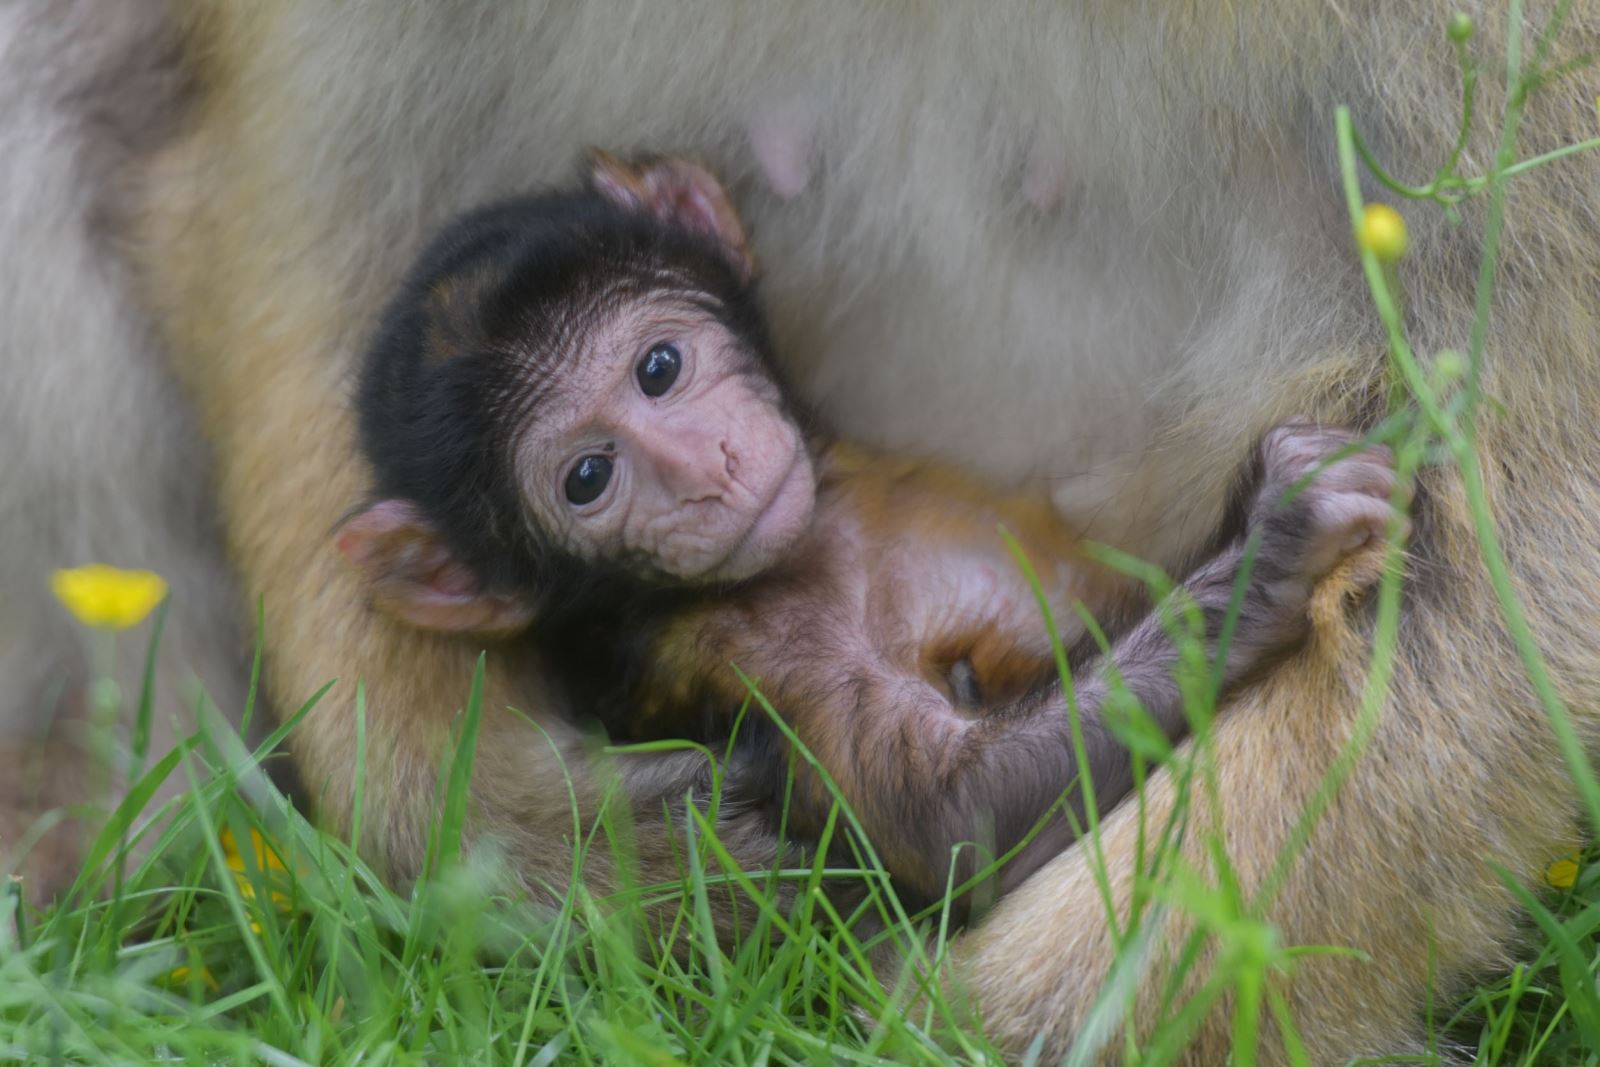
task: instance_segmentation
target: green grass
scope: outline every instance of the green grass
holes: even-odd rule
[[[870,891],[860,909],[907,943],[938,945],[941,916],[906,918],[873,874],[869,855],[859,871],[789,870],[719,878],[720,846],[705,821],[685,825],[684,878],[669,886],[635,886],[605,899],[576,888],[553,907],[494,895],[493,858],[459,853],[480,688],[474,683],[441,777],[441,813],[428,874],[409,892],[395,893],[341,840],[318,831],[257,772],[259,758],[206,716],[183,744],[155,759],[92,846],[83,876],[62,901],[40,913],[20,906],[15,886],[0,902],[0,1062],[96,1064],[175,1060],[202,1063],[998,1063],[978,1024],[936,1001],[906,1012],[907,997],[883,986],[868,967],[876,942],[854,937],[815,889],[823,875],[858,880]],[[1584,862],[1569,890],[1526,901],[1536,918],[1524,965],[1429,1020],[1439,1048],[1477,1048],[1483,1065],[1591,1062],[1600,1046],[1593,969],[1600,952],[1600,865]],[[1179,872],[1166,875],[1167,898],[1202,918],[1219,946],[1218,991],[1242,997],[1284,959],[1271,934],[1228,890],[1191,883]],[[708,917],[712,897],[733,892],[750,925],[740,941],[717,948]],[[1182,1047],[1185,1012],[1175,1004],[1146,1047],[1147,1063],[1168,1062]],[[193,787],[160,811],[145,810],[158,783],[170,776]],[[614,840],[603,820],[583,837],[579,857]]]
[[[599,1062],[969,1062],[993,1057],[979,1037],[960,1034],[943,1047],[929,1039],[929,1019],[896,1020],[889,996],[867,970],[872,946],[844,933],[815,888],[823,869],[752,873],[732,886],[751,922],[741,940],[718,949],[709,921],[709,900],[731,886],[708,872],[721,849],[704,825],[689,827],[684,880],[676,885],[640,887],[600,900],[576,888],[557,906],[536,907],[492,894],[492,861],[458,855],[480,688],[475,683],[442,785],[444,798],[429,873],[408,894],[395,894],[341,841],[317,831],[256,773],[257,755],[229,751],[232,736],[206,726],[153,765],[95,844],[83,876],[64,901],[40,914],[18,907],[15,886],[0,910],[16,920],[0,938],[0,1061],[122,1064],[157,1059],[274,1064],[470,1062],[527,1064]],[[144,826],[142,848],[127,856],[134,816],[162,778],[189,775],[195,788]],[[774,888],[785,880],[802,888],[781,906]],[[889,1022],[875,1028],[855,1011],[859,1004]],[[604,825],[583,848],[608,847]],[[244,781],[262,800],[246,800]]]
[[[978,1024],[933,994],[916,1001],[905,976],[871,961],[921,953],[924,967],[937,969],[948,929],[941,914],[907,915],[842,809],[826,834],[854,844],[855,868],[735,872],[709,820],[692,812],[680,827],[682,878],[669,885],[632,885],[606,898],[582,888],[583,858],[627,838],[611,819],[574,827],[574,886],[554,905],[497,896],[494,856],[460,851],[482,684],[465,680],[457,742],[440,771],[441,806],[423,879],[397,894],[344,841],[313,828],[259,771],[260,760],[208,714],[172,753],[144,752],[152,701],[145,685],[128,754],[136,784],[100,834],[72,892],[41,913],[24,907],[15,884],[0,894],[0,1062],[133,1063],[157,1060],[252,1064],[511,1063],[981,1063],[999,1060]],[[1360,167],[1395,194],[1451,210],[1467,196],[1488,198],[1476,324],[1466,354],[1420,361],[1406,339],[1392,275],[1370,249],[1361,252],[1376,311],[1388,327],[1393,411],[1369,438],[1393,444],[1403,477],[1434,456],[1460,467],[1489,576],[1592,821],[1600,825],[1600,788],[1516,602],[1476,473],[1476,420],[1506,181],[1600,143],[1597,139],[1519,162],[1514,151],[1523,104],[1550,72],[1542,65],[1571,1],[1558,2],[1542,35],[1525,50],[1519,35],[1521,3],[1513,0],[1499,153],[1485,175],[1458,175],[1459,147],[1425,185],[1407,186],[1388,175],[1341,110],[1336,135],[1354,230],[1361,220]],[[1522,899],[1531,919],[1521,966],[1452,1003],[1432,1005],[1427,1021],[1434,1047],[1498,1065],[1600,1062],[1600,866],[1591,852],[1577,864],[1573,885]],[[1168,825],[1151,826],[1144,893],[1119,935],[1130,960],[1155,909],[1176,906],[1193,916],[1215,949],[1207,983],[1151,1020],[1141,1062],[1163,1064],[1180,1054],[1197,1010],[1224,997],[1232,1007],[1235,1064],[1253,1064],[1263,1015],[1294,1034],[1270,976],[1293,961],[1262,913],[1234,884],[1224,849],[1214,848],[1214,885],[1171,861],[1181,834],[1215,832],[1187,826],[1183,802]],[[1370,676],[1355,734],[1302,818],[1279,866],[1286,868],[1372,734],[1393,661],[1400,586],[1397,564],[1380,584]],[[1187,654],[1182,682],[1199,742],[1171,771],[1191,789],[1210,789],[1207,733],[1217,686],[1182,613],[1168,621]],[[1473,119],[1477,72],[1469,28],[1451,27],[1463,71],[1462,137]],[[713,899],[731,893],[747,922],[743,937],[720,946],[709,923]],[[1134,750],[1153,760],[1171,755],[1134,708],[1118,726]],[[824,877],[860,888],[846,915],[819,888]],[[150,811],[150,797],[168,779],[191,787],[182,798]],[[267,841],[283,864],[260,862],[254,841]],[[1094,824],[1083,847],[1098,854]],[[750,714],[771,713],[757,697]]]

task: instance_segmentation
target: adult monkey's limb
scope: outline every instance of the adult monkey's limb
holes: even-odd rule
[[[1437,1048],[1423,1021],[1427,1003],[1448,1004],[1464,978],[1510,962],[1515,901],[1493,865],[1528,883],[1574,838],[1572,793],[1547,724],[1517,670],[1485,577],[1464,567],[1443,585],[1444,561],[1419,549],[1410,574],[1428,585],[1407,598],[1394,683],[1370,741],[1274,896],[1260,909],[1285,945],[1347,945],[1370,957],[1318,955],[1299,959],[1292,974],[1274,975],[1314,1063]],[[1208,853],[1217,824],[1246,899],[1256,898],[1323,775],[1337,762],[1360,717],[1361,681],[1371,656],[1364,631],[1346,627],[1335,588],[1322,588],[1317,642],[1259,687],[1234,702],[1214,725],[1219,809],[1197,774],[1183,860],[1214,885],[1215,868]],[[997,1040],[1018,1050],[1046,1030],[1048,1055],[1077,1041],[1116,953],[1083,843],[1008,897],[958,949],[954,973],[980,1006]],[[1146,911],[1145,927],[1156,930],[1148,959],[1136,965],[1138,1003],[1130,1017],[1114,1006],[1106,1017],[1112,1049],[1119,1047],[1125,1018],[1147,1030],[1159,994],[1191,929],[1181,908]],[[1583,633],[1600,621],[1594,608],[1559,594],[1560,579],[1524,574],[1529,599],[1562,609],[1542,615],[1541,631],[1560,650],[1559,627]],[[1128,804],[1104,824],[1103,846],[1119,912],[1125,924],[1135,844],[1135,811]],[[1429,536],[1471,545],[1458,487],[1437,483],[1427,505]],[[1226,1000],[1207,1016],[1184,1062],[1221,1062],[1231,1041]],[[1174,801],[1174,778],[1163,771],[1146,793],[1149,826],[1161,827]],[[1178,988],[1177,1003],[1189,999],[1210,976],[1217,942],[1210,941]],[[1583,507],[1566,515],[1592,538],[1599,498],[1591,487]],[[1593,701],[1593,663],[1562,680]],[[1263,1014],[1265,1062],[1283,1058],[1278,1033]],[[1572,477],[1536,490],[1537,497],[1581,491]]]

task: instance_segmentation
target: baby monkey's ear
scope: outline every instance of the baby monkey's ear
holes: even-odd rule
[[[477,575],[458,559],[415,505],[400,499],[386,499],[369,506],[340,526],[336,541],[339,551],[362,573],[379,609],[420,628],[447,633],[508,634],[526,628],[533,616],[532,606],[518,597],[485,591]]]
[[[696,163],[678,157],[656,156],[629,163],[599,148],[589,149],[590,183],[595,191],[625,208],[647,212],[661,219],[713,237],[724,250],[744,281],[752,280],[757,268],[741,222],[724,188],[711,173]]]

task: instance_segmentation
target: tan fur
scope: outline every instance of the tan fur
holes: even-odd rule
[[[729,176],[767,271],[780,341],[806,394],[851,438],[962,459],[996,475],[1055,478],[1057,504],[1092,531],[1171,564],[1195,548],[1220,512],[1226,475],[1260,430],[1299,411],[1338,421],[1377,414],[1383,342],[1356,271],[1331,161],[1331,107],[1348,102],[1369,139],[1403,176],[1420,179],[1446,154],[1455,129],[1457,77],[1442,31],[1456,0],[1184,0],[848,5],[802,0],[761,8],[722,0],[376,7],[310,0],[247,4],[191,0],[184,20],[197,95],[185,135],[152,164],[137,259],[147,298],[213,445],[230,554],[249,596],[266,595],[269,691],[281,709],[341,677],[297,744],[310,790],[337,826],[349,805],[354,677],[369,682],[373,766],[396,788],[369,845],[402,873],[415,867],[448,718],[464,697],[474,648],[405,635],[359,607],[353,580],[332,561],[328,532],[362,487],[344,398],[351,356],[421,236],[458,208],[568,174],[583,144],[695,153]],[[1269,913],[1288,942],[1361,946],[1373,961],[1307,959],[1283,985],[1315,1063],[1418,1049],[1430,937],[1442,995],[1507,954],[1514,910],[1489,860],[1527,877],[1572,840],[1577,826],[1559,758],[1498,621],[1454,478],[1431,473],[1422,501],[1396,681],[1376,738]],[[1505,413],[1485,415],[1483,464],[1513,569],[1561,690],[1592,748],[1600,718],[1600,440],[1592,426],[1600,385],[1600,181],[1588,156],[1516,181],[1485,383]],[[1364,630],[1336,622],[1323,640],[1240,700],[1216,731],[1221,813],[1247,891],[1258,881],[1301,802],[1350,731],[1363,669]],[[961,943],[961,968],[991,1031],[1018,1053],[1042,1030],[1048,1056],[1070,1045],[1106,974],[1110,946],[1083,855],[1073,851],[1042,871]],[[532,883],[558,876],[567,827],[563,780],[537,734],[496,713],[486,723],[478,809]],[[1401,271],[1420,350],[1465,346],[1483,209],[1475,203],[1458,229],[1409,206],[1413,253]],[[1520,147],[1527,154],[1593,135],[1594,68],[1534,96]],[[1489,74],[1466,164],[1478,170],[1491,155],[1499,92]],[[1126,812],[1106,826],[1114,887],[1125,897],[1134,829]],[[1576,3],[1556,58],[1600,49],[1595,9]],[[1504,37],[1499,6],[1472,3],[1487,69],[1499,67]],[[1204,1019],[1190,1061],[1218,1063],[1229,1032],[1221,1009]],[[1162,985],[1175,936],[1165,932],[1139,981],[1145,996]],[[582,784],[576,738],[528,698]],[[504,666],[491,661],[493,704],[525,695]],[[754,144],[801,169],[766,179]],[[772,114],[810,115],[796,147]]]
[[[1515,905],[1489,864],[1500,863],[1530,883],[1573,834],[1571,801],[1545,725],[1495,631],[1479,577],[1458,580],[1451,608],[1473,610],[1447,626],[1430,623],[1424,611],[1409,612],[1403,624],[1403,658],[1376,734],[1346,788],[1336,798],[1269,913],[1285,944],[1344,944],[1372,954],[1372,962],[1320,957],[1301,961],[1293,981],[1284,981],[1301,1031],[1320,1061],[1390,1052],[1418,1027],[1419,996],[1429,980],[1429,938],[1441,987],[1433,995],[1446,1002],[1465,971],[1509,963],[1509,923]],[[1366,644],[1348,629],[1327,629],[1338,588],[1324,588],[1318,642],[1233,706],[1217,724],[1214,740],[1230,860],[1246,888],[1255,886],[1272,866],[1297,814],[1351,732],[1367,660]],[[1069,855],[1003,902],[984,928],[964,945],[964,979],[1005,1042],[1018,1047],[1042,1026],[1066,1043],[1090,1005],[1105,971],[1084,964],[1109,957],[1104,922],[1090,919],[1088,869]],[[1116,867],[1124,866],[1134,847],[1132,811],[1125,809],[1106,823],[1106,849]],[[1227,1031],[1219,1018],[1189,1054],[1195,1063],[1219,1062],[1227,1053]],[[1171,782],[1163,777],[1148,797],[1151,819],[1159,820],[1172,802]],[[1014,976],[1046,969],[1052,981],[1023,988]],[[1197,838],[1184,853],[1203,872],[1211,870]],[[1210,816],[1203,791],[1196,790],[1199,826]],[[1179,944],[1180,917],[1157,947]],[[1192,994],[1206,972],[1201,966],[1185,985]],[[1148,975],[1157,977],[1168,962],[1157,956]],[[1076,966],[1059,966],[1063,943]]]

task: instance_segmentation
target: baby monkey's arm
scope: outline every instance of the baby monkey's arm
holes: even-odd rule
[[[1212,662],[1244,562],[1244,537],[1196,569],[1176,592],[1132,627],[1075,687],[1089,767],[1078,766],[1065,693],[1056,684],[976,718],[956,713],[947,695],[923,679],[880,669],[865,671],[824,709],[781,708],[862,820],[886,866],[906,887],[929,901],[942,896],[956,845],[976,841],[987,845],[981,856],[967,846],[955,860],[958,885],[996,856],[1012,849],[1064,792],[1079,826],[1085,812],[1080,773],[1091,775],[1100,808],[1114,806],[1132,787],[1132,756],[1107,729],[1102,712],[1121,684],[1171,740],[1187,732],[1182,695],[1174,675],[1181,655],[1162,620],[1181,616],[1179,600],[1192,600],[1201,624],[1197,637]],[[1291,423],[1271,431],[1259,445],[1259,478],[1246,516],[1246,532],[1260,535],[1221,677],[1226,690],[1273,658],[1292,649],[1307,633],[1307,599],[1314,584],[1346,555],[1383,536],[1394,478],[1386,449],[1367,449],[1328,465],[1290,504],[1281,503],[1287,490],[1355,438],[1350,432]],[[1001,890],[1010,888],[1075,839],[1074,822],[1058,814],[998,872]],[[799,762],[794,814],[802,824],[825,814],[830,797]]]

